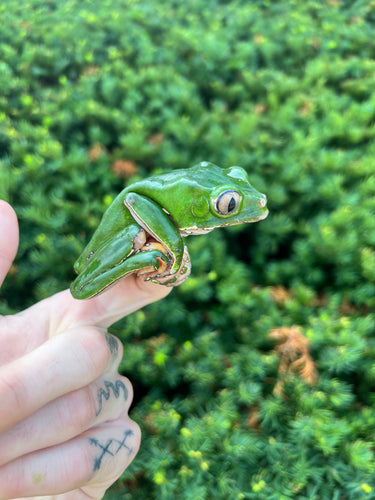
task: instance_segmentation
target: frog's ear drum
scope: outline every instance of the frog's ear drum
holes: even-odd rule
[[[235,214],[238,210],[240,206],[241,199],[241,195],[237,191],[231,190],[226,190],[218,196],[214,205],[216,211],[219,215],[226,216]]]

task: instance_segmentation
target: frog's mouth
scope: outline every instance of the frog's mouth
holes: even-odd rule
[[[263,219],[267,218],[268,214],[269,214],[269,210],[267,208],[265,212],[265,213],[260,216],[254,221],[249,221],[252,222],[256,222],[261,220],[265,220]]]
[[[220,227],[239,225],[247,223],[252,223],[257,222],[264,219],[268,216],[269,212],[266,208],[263,214],[257,217],[251,219],[239,221],[237,222],[233,222],[233,218],[231,221],[221,223],[216,226],[212,228],[204,228],[196,226],[192,226],[188,228],[180,229],[180,236],[199,235],[206,234],[210,232],[214,229]]]
[[[206,234],[212,231],[215,228],[199,228],[196,226],[194,226],[187,229],[183,229],[179,231],[181,236],[195,235],[199,235]]]

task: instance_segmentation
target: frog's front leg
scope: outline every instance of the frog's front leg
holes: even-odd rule
[[[159,250],[167,257],[169,263],[156,271],[146,269],[136,274],[158,283],[173,286],[180,284],[187,278],[190,272],[190,260],[187,249],[184,244],[178,228],[167,213],[162,208],[162,207],[146,196],[133,192],[129,192],[124,199],[124,204],[129,210],[135,220],[148,234],[148,238],[145,245],[141,250],[143,252]]]

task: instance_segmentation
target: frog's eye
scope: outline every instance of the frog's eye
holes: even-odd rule
[[[216,201],[215,208],[219,215],[230,215],[238,211],[241,199],[241,195],[236,191],[228,190],[221,193],[218,197]]]

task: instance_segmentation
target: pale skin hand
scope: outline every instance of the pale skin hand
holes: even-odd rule
[[[171,289],[143,281],[130,276],[103,294],[87,301],[74,300],[67,289],[13,316],[0,317],[0,500],[27,497],[66,500],[101,499],[107,488],[120,476],[136,455],[141,439],[139,426],[129,418],[128,411],[132,398],[132,388],[129,380],[119,375],[118,368],[123,352],[123,347],[117,338],[107,333],[107,329],[112,323],[149,303],[165,297]],[[0,201],[0,286],[4,280],[18,248],[18,227],[16,215],[7,203]]]

